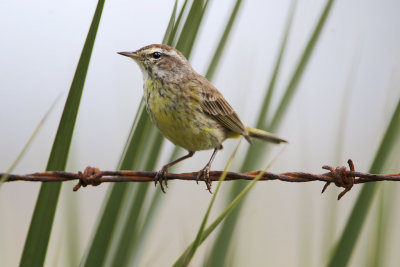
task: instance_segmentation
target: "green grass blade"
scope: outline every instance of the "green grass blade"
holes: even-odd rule
[[[143,207],[143,203],[145,199],[148,189],[149,184],[140,184],[138,187],[137,185],[133,195],[133,200],[129,201],[126,201],[129,205],[127,216],[120,220],[121,222],[121,227],[114,236],[114,244],[108,253],[111,256],[107,260],[105,266],[129,266],[129,256],[131,253],[131,246],[132,244],[131,239],[134,239],[137,234],[138,224],[139,219],[142,213]]]
[[[354,47],[353,58],[345,81],[345,85],[341,102],[340,113],[338,117],[336,140],[336,143],[334,153],[334,160],[332,165],[339,166],[342,161],[345,136],[347,132],[346,130],[346,126],[348,122],[348,114],[351,103],[352,96],[355,86],[356,79],[360,61],[361,43],[357,42]],[[321,241],[321,248],[323,252],[321,256],[322,262],[329,258],[331,252],[330,249],[331,245],[335,240],[335,233],[337,228],[338,210],[339,205],[336,198],[329,198],[325,201],[322,218],[323,217]],[[337,196],[340,192],[340,188],[335,187],[331,193]]]
[[[273,72],[270,81],[266,90],[267,94],[265,96],[259,115],[257,122],[256,127],[262,129],[267,129],[266,121],[267,123],[268,112],[272,98],[274,94],[275,90],[276,81],[281,68],[281,62],[285,52],[287,44],[287,42],[290,32],[297,4],[297,0],[292,0],[292,2],[289,11],[288,20],[287,18],[284,34],[283,36]]]
[[[156,206],[158,205],[158,201],[162,195],[161,190],[156,190],[148,211],[143,211],[143,203],[148,192],[149,187],[153,184],[140,184],[137,191],[137,195],[129,212],[130,216],[125,226],[125,230],[124,232],[126,236],[130,236],[130,238],[126,240],[126,244],[122,241],[120,245],[122,248],[125,244],[128,249],[125,255],[121,254],[121,259],[124,259],[123,264],[130,267],[130,259],[134,259],[135,261],[139,261],[141,257],[140,250],[140,244],[144,244],[145,240],[144,240],[154,217],[152,213],[156,211]],[[157,136],[151,147],[147,148],[150,152],[146,161],[145,170],[151,170],[155,167],[159,154],[159,150],[164,140],[163,136],[157,131]],[[146,212],[146,216],[142,214]],[[135,228],[131,226],[135,224]]]
[[[331,258],[327,266],[333,267],[338,266],[345,266],[347,265],[366,218],[367,213],[371,205],[375,191],[378,185],[373,183],[371,183],[363,186],[344,229]],[[393,147],[393,145],[400,136],[400,98],[399,101],[392,117],[390,123],[382,140],[379,148],[376,154],[372,165],[370,169],[370,173],[380,173],[382,170],[386,161],[388,160],[388,156]]]
[[[261,109],[257,121],[256,128],[272,130],[268,128],[266,123],[268,114],[269,107],[274,93],[275,89],[276,80],[279,74],[281,67],[281,62],[285,52],[286,48],[287,42],[292,24],[297,3],[297,0],[293,0],[290,7],[288,17],[286,24],[284,34],[281,43],[274,69],[269,83],[266,89],[266,94],[262,104]],[[268,144],[262,144],[257,146],[253,146],[249,147],[246,157],[241,167],[241,171],[252,169],[256,169],[258,165],[260,156],[265,153],[266,145]]]
[[[379,197],[378,210],[375,216],[376,220],[377,220],[374,231],[368,231],[373,233],[372,241],[368,241],[371,245],[371,253],[369,258],[367,254],[365,257],[368,262],[368,266],[380,267],[381,266],[388,266],[390,253],[387,252],[390,247],[393,246],[390,242],[393,238],[391,229],[395,227],[397,212],[395,208],[396,206],[397,197],[396,190],[399,187],[390,183],[384,183],[381,190],[379,192]],[[391,150],[393,151],[389,161],[385,163],[385,172],[395,172],[400,161],[400,140],[397,140],[397,146]],[[393,171],[391,170],[390,165],[392,165]]]
[[[326,4],[322,14],[302,55],[300,59],[288,85],[277,109],[274,115],[271,123],[268,129],[272,131],[275,131],[281,122],[283,117],[286,112],[296,90],[302,76],[310,59],[315,47],[317,43],[323,28],[330,13],[334,0],[328,0]]]
[[[239,206],[239,204],[243,201],[245,197],[253,187],[257,181],[261,178],[269,166],[269,163],[249,184],[233,199],[221,213],[210,225],[210,226],[205,229],[200,236],[199,244],[201,244],[215,229],[229,214],[231,214],[234,209]],[[192,251],[192,246],[195,245],[195,242],[192,242],[177,260],[173,266],[184,266],[184,261],[190,254],[191,249]],[[206,266],[218,266],[216,265],[212,265],[206,264]]]
[[[22,149],[10,166],[6,171],[4,175],[0,177],[0,190],[2,185],[5,181],[6,181],[9,176],[10,173],[12,173],[16,166],[22,158],[31,144],[41,128],[44,124],[48,116],[51,112],[62,95],[60,94],[54,101],[50,108],[49,109],[38,124],[26,143],[23,147]]]
[[[239,142],[231,156],[228,161],[220,178],[216,189],[213,195],[207,210],[205,214],[194,241],[190,248],[190,249],[186,256],[183,260],[183,263],[176,262],[173,266],[176,267],[183,265],[184,266],[188,266],[195,253],[201,242],[202,236],[209,217],[212,208],[215,202],[215,200],[219,192],[221,184],[224,181],[228,171],[232,163],[236,153],[240,144],[240,140]]]
[[[180,37],[175,47],[184,54],[189,59],[196,37],[197,37],[197,33],[200,27],[201,23],[205,10],[207,6],[208,0],[205,5],[203,0],[194,0],[191,7],[188,15],[184,25],[181,32]]]
[[[158,198],[154,198],[145,217],[143,214],[143,204],[148,192],[149,187],[151,184],[146,183],[135,186],[134,198],[130,201],[126,201],[126,205],[129,205],[127,214],[130,214],[124,219],[119,220],[123,222],[118,226],[121,228],[120,235],[114,238],[115,243],[114,251],[108,252],[112,256],[109,261],[108,265],[119,266],[131,266],[131,261],[139,262],[141,256],[140,252],[142,248],[139,244],[144,244],[145,240],[144,240],[154,217],[152,213],[157,209],[155,209],[162,194],[160,190],[155,191],[154,196],[158,196]],[[163,136],[157,131],[152,131],[151,134],[156,135],[155,141],[152,137],[148,139],[153,140],[153,144],[147,144],[149,147],[145,149],[150,153],[146,156],[146,160],[142,161],[142,165],[145,161],[145,167],[139,166],[145,170],[151,170],[155,167],[159,154],[160,147],[161,147],[164,140]]]
[[[150,220],[153,218],[153,214],[155,211],[160,199],[161,195],[160,191],[156,191],[153,198],[151,202],[150,208],[147,212],[146,218],[150,221],[145,220],[147,222],[139,232],[132,236],[126,235],[131,237],[130,241],[132,248],[128,250],[135,255],[132,256],[138,261],[139,257],[135,245],[139,243],[144,243],[144,238],[150,224],[151,224]],[[163,140],[164,139],[158,131],[153,131],[156,135],[155,140],[151,142],[153,146],[147,150],[150,151],[150,156],[147,162],[148,164],[145,168],[146,170],[150,170],[154,168],[156,161],[158,157],[159,150],[162,146]],[[172,14],[165,34],[162,43],[166,44],[171,45],[175,35],[178,24],[175,23],[175,19],[177,6],[177,0],[175,3]],[[139,198],[134,201],[135,205],[132,205],[131,212],[128,213],[132,214],[135,213],[135,210],[141,209],[142,204],[148,187],[147,185],[140,185],[138,190]],[[123,243],[124,251],[119,255],[115,255],[115,262],[117,258],[118,259],[123,259],[123,263],[128,261],[125,248],[127,247],[124,241],[120,243]],[[179,23],[181,17],[187,2],[186,1],[180,12],[179,19],[178,23]],[[137,114],[137,116],[143,112],[144,106],[144,102],[143,99],[141,103],[143,107]],[[133,221],[136,223],[138,216],[132,216]],[[133,225],[132,220],[126,224],[130,229],[130,225]],[[129,147],[127,143],[126,148]],[[128,228],[127,231],[131,231]],[[137,228],[135,226],[135,231]]]
[[[379,198],[378,209],[375,215],[376,223],[372,232],[373,234],[372,240],[370,243],[372,247],[371,251],[370,256],[366,255],[368,260],[369,266],[377,267],[381,266],[385,266],[385,252],[388,247],[388,234],[391,228],[390,222],[394,218],[390,215],[395,214],[394,206],[395,200],[395,187],[384,184],[382,188],[379,193]]]
[[[133,248],[137,238],[139,228],[139,222],[143,212],[143,206],[150,184],[146,183],[141,183],[143,184],[135,185],[134,190],[130,190],[131,199],[129,198],[124,202],[127,207],[126,210],[127,217],[119,219],[118,230],[112,241],[112,250],[108,251],[109,257],[106,265],[111,266],[130,266],[129,262],[130,256],[133,252],[132,248]],[[141,153],[141,160],[135,160],[134,168],[149,170],[154,168],[158,158],[159,152],[159,144],[163,142],[163,137],[156,131],[154,131],[153,126],[148,119],[147,131],[143,138],[147,138],[150,140],[154,140],[154,135],[157,135],[156,140],[153,144],[149,144],[146,142],[140,142],[143,146],[138,151],[147,152],[149,153]]]
[[[266,122],[267,122],[268,111],[275,89],[276,80],[278,76],[280,71],[281,63],[283,57],[286,49],[287,42],[292,24],[297,3],[297,0],[293,0],[291,6],[289,10],[288,18],[286,24],[284,34],[281,43],[280,48],[273,72],[270,81],[266,90],[266,94],[262,104],[261,109],[257,121],[256,128],[267,129],[272,131],[275,129],[269,129]],[[257,168],[259,162],[260,156],[264,154],[267,146],[267,144],[263,143],[257,146],[253,146],[249,147],[246,157],[241,167],[241,171],[244,171]],[[289,86],[286,90],[286,94],[289,90]],[[287,106],[289,105],[285,106],[285,110],[289,107]],[[292,88],[294,91],[295,87]],[[292,95],[290,98],[294,97]]]
[[[141,100],[137,111],[132,125],[130,131],[129,135],[124,146],[124,149],[122,153],[119,161],[118,166],[120,168],[124,165],[123,161],[129,152],[133,152],[130,149],[132,139],[133,139],[135,134],[141,135],[141,133],[136,133],[136,131],[141,131],[142,127],[143,127],[145,122],[145,118],[141,117],[144,115],[142,115],[145,109],[145,103],[143,99],[143,97]]]
[[[96,9],[80,58],[64,109],[62,116],[53,145],[46,170],[50,171],[55,170],[64,170],[66,165],[69,150],[84,84],[100,20],[104,4],[104,0],[99,0]],[[50,183],[48,184],[42,184],[36,204],[29,229],[20,263],[20,266],[43,266],[46,254],[48,244],[61,186],[61,183]]]
[[[226,43],[231,32],[234,23],[241,6],[242,0],[237,0],[232,11],[229,19],[225,27],[225,29],[214,54],[208,68],[206,75],[207,79],[212,80],[221,57],[223,52],[225,49]]]
[[[94,234],[90,243],[86,250],[85,254],[80,263],[80,266],[100,266],[104,260],[105,256],[105,251],[107,250],[112,233],[115,223],[117,217],[120,211],[120,205],[125,194],[127,190],[127,186],[124,184],[115,184],[108,193],[104,201],[106,204],[102,209],[100,213],[101,215],[101,220],[98,219]],[[103,252],[103,254],[100,253],[96,254],[96,252]]]
[[[171,46],[174,46],[174,40],[176,36],[178,28],[180,25],[181,20],[184,12],[186,9],[186,5],[187,7],[188,0],[185,0],[185,1],[176,20],[176,22],[173,27],[172,30],[167,39],[167,42],[164,44],[167,44]]]
[[[109,192],[99,218],[97,226],[92,239],[81,262],[80,266],[100,266],[104,261],[107,249],[108,249],[113,232],[114,227],[116,224],[118,216],[122,207],[122,201],[129,188],[126,184],[122,183],[113,185]],[[140,140],[146,137],[146,124],[148,125],[148,119],[147,114],[144,110],[144,102],[142,101],[138,109],[137,115],[133,124],[129,138],[120,163],[119,169],[129,169],[133,164],[137,155],[136,153],[139,149],[141,142],[135,142],[132,140]]]
[[[162,43],[165,44],[172,43],[172,39],[170,43],[169,40],[172,36],[173,38],[172,31],[174,30],[175,20],[177,8],[177,0],[176,0],[173,8],[173,12],[172,13],[166,30]]]
[[[149,233],[150,235],[151,230],[154,225],[154,220],[159,207],[159,203],[163,194],[160,190],[156,190],[153,195],[148,209],[147,210],[142,223],[140,229],[137,234],[136,240],[132,240],[132,248],[131,265],[137,266],[140,260],[141,260],[141,256],[146,245],[147,240]]]
[[[123,200],[128,191],[135,190],[134,186],[128,186],[124,184],[115,184],[109,191],[108,196],[103,205],[103,209],[99,218],[98,223],[91,242],[86,251],[86,254],[83,258],[80,265],[83,266],[98,266],[104,262],[110,244],[114,233],[113,230],[118,222],[118,216],[121,212]],[[145,129],[149,127],[150,122],[147,114],[145,111],[145,104],[142,98],[137,112],[119,164],[119,169],[128,169],[133,168],[137,159],[136,155],[139,155],[139,145],[144,143],[140,141],[147,138],[148,130],[145,134]],[[167,40],[168,34],[173,34],[171,28],[174,28],[174,19],[176,11],[176,3],[175,3],[172,14],[167,27],[165,37],[162,39]],[[160,148],[162,144],[162,139],[159,143]],[[156,131],[153,129],[149,131]]]
[[[63,213],[63,220],[65,223],[65,230],[63,230],[63,241],[66,247],[65,257],[62,262],[65,262],[66,266],[79,266],[81,246],[80,239],[81,227],[80,223],[81,219],[80,201],[80,197],[68,187],[63,187],[61,194],[61,198],[63,202],[64,209],[62,209]]]
[[[276,80],[280,71],[281,61],[284,55],[288,38],[290,31],[297,1],[293,0],[291,5],[288,16],[283,37],[281,43],[277,61],[276,59],[274,70],[267,88],[267,93],[264,99],[257,123],[256,128],[266,128],[265,125],[269,104],[271,100],[275,86]],[[215,241],[209,257],[208,264],[222,265],[225,261],[225,257],[229,248],[231,236],[236,224],[237,218],[240,213],[240,207],[230,215],[224,223]],[[256,167],[256,162],[258,162],[257,158],[265,151],[265,145],[251,146],[246,155],[246,157],[242,165],[241,170],[253,168],[254,170]],[[234,183],[231,193],[231,199],[232,199],[243,190],[247,183],[247,182],[238,181]]]

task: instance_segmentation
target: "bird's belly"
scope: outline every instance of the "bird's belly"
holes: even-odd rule
[[[217,147],[226,139],[226,132],[219,123],[215,121],[207,115],[203,113],[198,103],[194,99],[187,98],[165,91],[161,94],[155,92],[145,95],[147,110],[153,122],[164,136],[177,145],[191,151],[205,150]]]

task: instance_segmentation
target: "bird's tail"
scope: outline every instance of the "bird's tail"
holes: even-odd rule
[[[253,128],[247,126],[246,128],[248,133],[248,136],[251,137],[259,139],[265,141],[279,144],[280,143],[287,143],[287,141],[276,136],[270,133],[259,129]]]

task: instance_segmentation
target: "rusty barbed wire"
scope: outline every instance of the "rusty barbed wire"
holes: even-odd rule
[[[88,185],[97,186],[105,182],[153,182],[157,172],[151,171],[133,171],[129,170],[113,171],[102,171],[94,167],[87,167],[84,172],[72,173],[73,172],[55,171],[41,172],[24,175],[8,174],[0,173],[0,177],[4,175],[8,176],[6,182],[22,181],[37,182],[59,182],[75,180],[79,180],[72,190],[76,191]],[[328,186],[333,182],[337,187],[341,187],[345,189],[338,195],[338,200],[342,198],[346,193],[350,191],[354,184],[360,184],[369,182],[386,181],[400,181],[400,173],[389,174],[385,175],[365,173],[355,171],[353,161],[348,159],[349,170],[346,166],[339,166],[335,168],[325,165],[322,168],[330,172],[319,174],[314,174],[302,172],[289,172],[278,174],[267,172],[263,174],[259,181],[277,180],[287,182],[305,182],[320,181],[325,183],[321,193],[324,193]],[[224,181],[241,180],[253,180],[261,171],[253,171],[245,173],[228,172]],[[196,181],[198,172],[191,172],[189,173],[168,173],[166,180],[177,180]],[[210,171],[210,181],[218,181],[223,171]]]

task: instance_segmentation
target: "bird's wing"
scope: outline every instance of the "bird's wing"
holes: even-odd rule
[[[226,128],[233,132],[243,135],[247,136],[247,131],[244,125],[236,113],[226,100],[221,93],[204,78],[204,80],[202,80],[202,84],[198,85],[202,87],[201,94],[202,92],[202,99],[200,104],[203,111],[213,117],[219,122]]]

